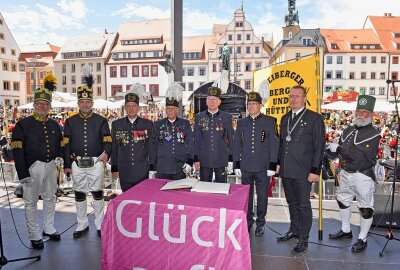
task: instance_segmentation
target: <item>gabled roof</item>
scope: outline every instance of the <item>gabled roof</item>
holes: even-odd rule
[[[210,38],[210,36],[204,35],[200,36],[191,36],[183,37],[183,52],[202,52],[203,48],[206,44]]]
[[[326,46],[326,50],[329,52],[385,52],[386,50],[382,44],[377,36],[372,29],[320,29],[321,33],[325,40]],[[381,49],[352,49],[350,45],[379,45]],[[332,48],[332,44],[336,44],[337,48]]]
[[[307,47],[303,45],[303,37],[311,37],[313,43],[311,47],[324,47],[324,42],[320,32],[319,29],[302,29],[294,35],[284,46],[287,47]],[[318,43],[314,45],[315,39],[316,36],[318,40]]]
[[[20,46],[21,52],[22,53],[41,53],[50,52],[57,53],[60,51],[61,47],[56,46],[49,43],[44,43],[46,44],[32,44],[22,45]]]
[[[368,16],[367,21],[369,20],[372,26],[376,33],[379,37],[382,43],[387,50],[391,52],[398,51],[395,44],[400,44],[400,38],[395,38],[394,33],[400,34],[400,16]],[[365,28],[365,23],[364,26]]]

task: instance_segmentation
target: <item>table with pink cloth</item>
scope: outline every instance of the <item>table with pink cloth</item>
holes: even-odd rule
[[[232,184],[229,195],[191,192],[187,189],[160,191],[160,188],[169,180],[155,179],[147,179],[109,202],[108,208],[102,226],[102,269],[133,269],[160,270],[165,269],[194,270],[251,269],[251,257],[249,237],[247,227],[246,215],[248,202],[249,186]]]

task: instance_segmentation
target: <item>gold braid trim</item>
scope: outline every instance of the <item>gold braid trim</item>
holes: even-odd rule
[[[11,145],[11,149],[20,149],[24,148],[22,146],[22,141],[12,141],[10,147]]]
[[[112,143],[110,142],[112,142],[112,137],[109,135],[105,136],[104,135],[103,142],[107,143],[108,142]]]

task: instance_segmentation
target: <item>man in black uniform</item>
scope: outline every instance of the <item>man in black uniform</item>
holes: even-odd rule
[[[23,186],[23,196],[25,204],[25,214],[28,230],[29,237],[33,248],[38,249],[43,249],[44,245],[39,229],[37,213],[37,204],[40,194],[43,200],[43,217],[44,221],[43,236],[48,236],[51,240],[60,241],[60,235],[54,227],[54,218],[56,202],[57,178],[57,167],[55,159],[62,156],[62,148],[63,140],[60,128],[56,121],[48,118],[48,114],[51,108],[52,92],[50,88],[45,79],[45,84],[50,90],[46,88],[40,88],[35,91],[34,98],[34,114],[19,121],[13,130],[11,146],[18,176]]]
[[[352,211],[350,207],[355,196],[360,213],[360,230],[358,239],[351,249],[354,252],[362,252],[367,246],[367,236],[373,220],[375,182],[374,167],[376,162],[380,138],[380,134],[372,125],[373,113],[375,102],[375,97],[364,95],[360,95],[358,99],[357,106],[354,118],[354,125],[350,126],[344,130],[339,141],[339,145],[334,143],[327,147],[333,152],[338,152],[340,161],[339,186],[336,197],[340,210],[342,225],[341,229],[335,233],[329,234],[330,239],[337,239],[352,238],[350,223]]]
[[[112,122],[112,136],[113,140],[112,145],[111,168],[114,177],[119,177],[122,191],[126,191],[142,181],[148,178],[149,172],[150,155],[151,131],[153,126],[152,122],[137,115],[140,108],[139,103],[140,93],[133,89],[125,95],[125,108],[127,116],[119,119]],[[136,90],[142,87],[142,86],[138,84],[134,84]]]
[[[79,87],[77,92],[78,100],[79,113],[67,119],[65,123],[64,132],[65,153],[64,172],[68,175],[72,172],[73,185],[75,196],[78,226],[73,234],[73,238],[79,238],[87,232],[89,228],[87,216],[87,204],[86,197],[88,192],[91,192],[93,196],[93,205],[95,216],[95,225],[99,236],[101,236],[101,225],[104,215],[104,202],[103,193],[104,171],[104,165],[111,153],[111,137],[107,119],[92,111],[93,103],[93,91],[90,83]]]
[[[167,117],[156,122],[155,124],[153,136],[153,145],[156,159],[151,163],[155,165],[155,169],[157,172],[157,178],[174,180],[186,178],[185,173],[190,173],[193,163],[193,153],[194,149],[192,129],[188,120],[180,118],[178,118],[180,97],[182,96],[182,92],[180,84],[175,83],[167,89],[166,108]]]
[[[254,222],[253,213],[254,184],[256,186],[257,198],[257,215],[255,236],[262,236],[264,232],[265,218],[267,211],[268,197],[268,193],[270,177],[275,174],[279,148],[279,140],[276,125],[276,119],[272,117],[261,114],[260,111],[262,104],[262,99],[258,92],[250,92],[248,96],[248,108],[249,116],[238,121],[238,123],[234,139],[234,149],[233,158],[235,170],[235,174],[242,178],[242,184],[249,184],[250,188],[247,217],[249,231]]]
[[[194,165],[196,170],[200,170],[200,180],[210,182],[214,172],[215,176],[215,182],[226,182],[226,167],[232,169],[233,165],[232,161],[233,145],[232,117],[229,113],[219,110],[221,102],[220,96],[222,91],[217,87],[211,86],[208,90],[208,95],[206,101],[208,109],[195,115],[194,132]]]
[[[289,99],[291,110],[282,117],[280,125],[280,149],[278,163],[280,166],[279,173],[282,178],[287,204],[288,202],[291,222],[289,231],[282,236],[277,238],[277,242],[286,241],[292,238],[298,238],[298,241],[292,252],[302,252],[307,249],[309,234],[312,224],[312,212],[310,198],[311,184],[319,180],[319,177],[325,144],[325,127],[322,116],[305,108],[306,100],[306,89],[302,86],[293,86],[289,94]]]

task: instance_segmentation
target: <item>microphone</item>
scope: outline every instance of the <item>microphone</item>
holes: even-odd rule
[[[387,79],[389,80],[386,80],[387,85],[388,84],[398,82],[400,82],[400,80],[393,80]]]

